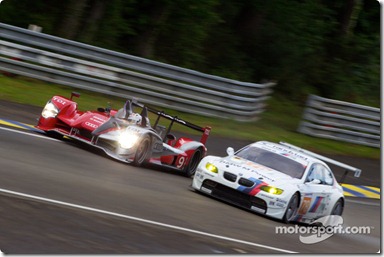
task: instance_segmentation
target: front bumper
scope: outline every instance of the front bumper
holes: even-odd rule
[[[56,128],[52,129],[45,130],[45,132],[54,132],[77,141],[90,145],[103,151],[109,156],[117,160],[127,163],[133,162],[135,155],[137,149],[135,148],[125,149],[120,147],[117,141],[95,140],[89,131],[85,137],[84,132],[78,133],[72,133],[71,131],[67,132],[66,130]],[[39,128],[38,126],[35,127]]]
[[[265,192],[260,192],[255,195],[251,195],[238,189],[240,188],[244,188],[245,183],[241,182],[241,178],[232,179],[220,172],[216,174],[208,171],[199,167],[197,170],[192,183],[192,187],[197,190],[213,197],[248,210],[264,215],[279,219],[283,218],[287,205],[287,201],[284,196],[272,195]],[[227,179],[233,180],[231,182]]]

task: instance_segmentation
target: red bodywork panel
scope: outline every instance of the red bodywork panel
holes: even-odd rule
[[[54,130],[56,129],[62,132],[69,134],[71,129],[74,128],[81,130],[85,130],[90,133],[104,123],[110,118],[110,115],[114,115],[117,111],[115,110],[111,110],[110,113],[105,112],[93,111],[88,111],[84,112],[77,110],[77,103],[67,98],[60,96],[53,96],[51,101],[59,110],[58,115],[54,118],[45,118],[40,116],[37,127],[38,128],[45,131]],[[86,136],[81,138],[89,140]]]

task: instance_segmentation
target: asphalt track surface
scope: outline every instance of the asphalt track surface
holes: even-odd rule
[[[336,234],[321,242],[314,244],[300,243],[299,234],[276,234],[276,227],[287,226],[281,222],[251,213],[194,192],[190,188],[192,180],[174,172],[151,168],[138,168],[110,159],[103,154],[83,145],[49,139],[36,133],[0,125],[0,250],[5,253],[14,254],[212,254],[219,253],[232,254],[287,253],[291,252],[306,253],[377,253],[381,248],[381,201],[374,199],[348,197],[343,215],[344,226],[370,228],[369,233],[351,234]],[[362,159],[339,156],[329,156],[362,169],[362,176],[358,179],[348,176],[346,183],[381,187],[380,160]],[[0,101],[1,117],[29,124],[35,124],[41,108]],[[225,155],[225,148],[230,145],[236,149],[250,142],[232,140],[217,137],[213,134],[208,140],[208,154]]]

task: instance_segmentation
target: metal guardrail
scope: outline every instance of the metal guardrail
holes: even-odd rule
[[[275,83],[256,84],[238,81],[211,75],[138,57],[117,52],[45,34],[0,23],[0,40],[0,56],[0,70],[22,75],[69,86],[126,98],[139,98],[140,102],[201,115],[230,118],[241,121],[255,120],[265,110],[265,102],[269,97]]]
[[[337,140],[359,144],[374,147],[380,147],[381,132],[380,129],[380,109],[372,107],[319,97],[320,96],[310,95],[307,100],[306,108],[305,108],[302,121],[299,126],[298,131],[308,135]]]

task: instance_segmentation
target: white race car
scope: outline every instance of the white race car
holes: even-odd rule
[[[326,162],[339,166],[345,169],[344,179],[348,171],[353,171],[355,177],[360,177],[361,170],[348,165],[283,142],[275,143],[264,141],[259,141],[246,146],[235,153],[233,148],[229,147],[227,151],[228,157],[207,156],[200,161],[194,177],[192,185],[193,189],[246,209],[281,220],[286,223],[293,222],[309,223],[321,217],[329,215],[342,215],[345,202],[342,188],[336,180],[334,175]]]

